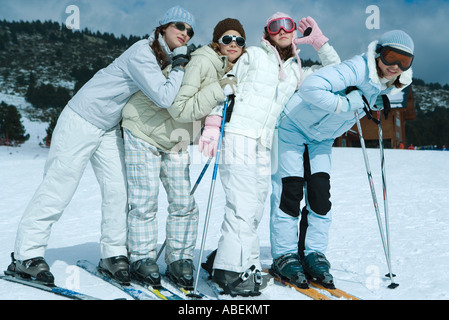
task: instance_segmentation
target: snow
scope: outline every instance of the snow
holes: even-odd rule
[[[384,276],[388,271],[366,173],[361,148],[334,148],[332,180],[333,223],[331,228],[329,249],[326,254],[332,265],[332,271],[337,286],[363,299],[372,300],[449,300],[448,242],[449,218],[449,176],[445,171],[449,158],[449,151],[385,150],[390,222],[392,268],[399,286],[395,289],[387,289],[391,281]],[[88,166],[75,195],[59,222],[54,224],[45,257],[56,279],[56,284],[104,299],[130,298],[116,288],[76,267],[76,260],[85,259],[97,263],[99,259],[99,248],[101,208],[100,191],[91,167]],[[0,266],[5,270],[10,262],[10,254],[13,250],[17,226],[24,210],[41,180],[48,149],[37,146],[45,134],[46,124],[31,122],[24,118],[23,123],[32,138],[19,148],[0,146]],[[203,260],[217,246],[223,214],[224,197],[222,188],[218,177]],[[0,300],[42,300],[65,299],[53,294],[5,281],[0,281]],[[197,257],[200,246],[213,166],[211,166],[196,192],[201,215],[197,248]],[[264,217],[259,228],[262,262],[265,267],[271,264],[269,233],[269,203],[267,199]],[[305,296],[291,289],[273,283],[264,294],[263,298],[279,300],[305,300]],[[380,170],[379,149],[367,149],[369,157],[381,212],[383,217],[383,203]],[[191,170],[192,184],[196,180],[204,165],[205,161],[194,146],[191,150],[193,164]],[[165,224],[167,202],[163,189],[160,196],[160,226]],[[19,97],[3,95],[0,98],[11,104],[22,105],[26,103]],[[199,289],[205,293],[213,294],[204,280],[207,276],[202,271]],[[165,240],[164,227],[160,227],[158,242],[160,246]],[[160,270],[165,271],[164,261],[159,259]]]

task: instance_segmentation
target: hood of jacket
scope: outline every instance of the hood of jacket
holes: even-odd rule
[[[284,81],[287,76],[284,69],[284,64],[286,61],[282,61],[279,54],[278,50],[267,40],[263,37],[261,39],[261,46],[268,52],[272,53],[276,58],[279,64],[280,70],[279,75],[279,79]],[[302,74],[302,65],[299,56],[300,49],[295,49],[294,47],[293,51],[295,57],[298,64],[300,76],[300,81],[299,79],[297,87],[298,89],[301,82],[303,77]],[[292,60],[292,58],[291,58],[287,60]]]
[[[201,56],[206,58],[212,63],[214,67],[221,76],[220,78],[224,76],[226,68],[228,64],[228,57],[224,55],[220,56],[208,45],[199,48],[194,51],[190,56],[194,57],[196,56],[201,57]]]
[[[158,40],[162,49],[166,53],[169,60],[171,59],[173,53],[168,46],[164,39],[161,35],[159,35]],[[153,30],[153,32],[148,38],[148,39],[150,46],[152,45],[155,39],[155,33]]]

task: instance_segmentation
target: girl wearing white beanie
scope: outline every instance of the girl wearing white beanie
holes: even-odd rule
[[[54,278],[44,257],[53,224],[60,218],[75,192],[86,167],[90,162],[98,180],[102,196],[102,219],[100,245],[100,258],[99,268],[122,284],[130,284],[127,245],[127,185],[124,158],[124,146],[119,124],[122,118],[122,110],[130,97],[140,90],[160,108],[168,108],[172,103],[180,87],[184,74],[183,66],[187,59],[185,54],[177,54],[177,49],[184,53],[187,43],[193,35],[194,17],[182,7],[174,7],[165,14],[160,25],[149,39],[140,40],[134,44],[108,66],[95,74],[71,99],[60,115],[52,137],[50,150],[44,170],[44,178],[25,211],[19,225],[12,262],[8,269],[47,284],[54,284]],[[166,77],[161,70],[170,63],[177,65]]]

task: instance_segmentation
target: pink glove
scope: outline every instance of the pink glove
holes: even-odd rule
[[[306,18],[302,18],[298,23],[298,29],[303,35],[306,30],[309,26],[312,30],[310,35],[295,39],[294,42],[295,45],[302,44],[311,44],[317,52],[323,45],[330,40],[326,37],[325,37],[315,21],[310,16]]]
[[[199,140],[199,151],[203,153],[204,156],[209,157],[213,157],[216,155],[218,147],[218,141],[220,136],[220,132],[222,117],[217,115],[213,115],[211,116],[207,116],[205,122],[205,126],[203,130],[202,134]]]

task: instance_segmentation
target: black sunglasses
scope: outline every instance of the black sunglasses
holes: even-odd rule
[[[223,45],[227,45],[231,44],[232,40],[233,42],[234,40],[239,47],[244,47],[246,43],[246,39],[240,36],[230,35],[226,35],[224,36],[218,40],[218,43],[225,44]]]
[[[187,30],[187,34],[191,39],[194,35],[194,32],[192,28],[187,28],[183,22],[174,22],[174,26],[180,31],[183,31]]]

